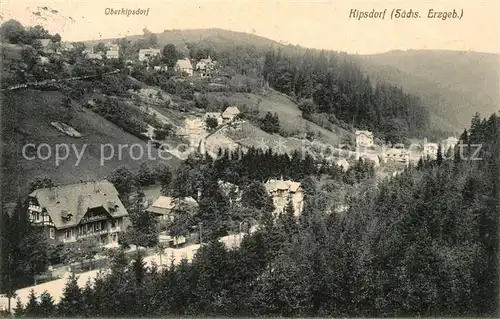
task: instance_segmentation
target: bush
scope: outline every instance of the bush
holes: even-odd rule
[[[218,122],[217,119],[210,117],[206,119],[205,124],[208,130],[211,131],[215,130],[218,126]]]
[[[260,126],[262,130],[268,133],[279,133],[280,131],[280,123],[279,118],[277,114],[272,114],[268,112],[263,119],[262,117],[260,121]]]

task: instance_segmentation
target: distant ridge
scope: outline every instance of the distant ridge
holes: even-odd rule
[[[371,79],[374,84],[379,80],[402,87],[404,91],[418,95],[427,107],[431,117],[431,124],[434,128],[445,131],[460,131],[469,126],[473,113],[478,112],[486,116],[498,111],[500,103],[500,55],[496,53],[489,53],[470,51],[436,50],[394,50],[384,53],[365,55],[349,54],[353,59],[358,61],[362,69]],[[212,45],[231,46],[253,46],[259,49],[264,50],[281,48],[284,52],[288,50],[307,49],[297,45],[285,44],[258,35],[215,28],[210,29],[171,29],[157,34],[159,48],[171,43],[179,47],[184,47],[186,43],[207,42]],[[114,39],[101,39],[103,40],[85,41],[85,43],[92,44],[109,41]],[[144,35],[134,35],[125,37],[132,41],[142,38]]]

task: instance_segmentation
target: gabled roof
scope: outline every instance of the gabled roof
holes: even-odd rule
[[[193,68],[191,62],[190,63],[189,59],[181,59],[183,60],[178,60],[176,64],[180,69],[191,69]]]
[[[298,182],[294,182],[289,180],[285,181],[281,180],[269,180],[265,185],[266,189],[269,191],[284,190],[288,190],[292,192],[296,192],[299,188],[301,184]]]
[[[115,187],[109,181],[105,180],[97,182],[90,182],[66,185],[49,188],[38,189],[32,192],[29,196],[37,199],[39,206],[46,209],[57,229],[62,229],[77,226],[89,209],[102,208],[115,218],[127,216],[129,214],[118,197],[118,193]],[[67,215],[68,213],[74,216],[68,221],[63,220],[63,215]]]
[[[165,214],[167,213],[175,207],[176,203],[176,199],[172,197],[168,196],[160,196],[147,210],[147,211],[158,214]],[[198,206],[198,203],[191,197],[186,197],[181,201],[190,206]]]
[[[51,41],[53,40],[49,39],[45,38],[47,39],[41,39],[39,40],[43,48],[44,46],[44,48],[48,46],[53,42]]]
[[[101,54],[97,53],[88,53],[87,56],[88,59],[95,59],[102,60],[102,58]]]
[[[241,113],[239,109],[235,106],[231,106],[233,107],[229,107],[222,113],[222,117],[225,118],[230,118],[236,116]]]
[[[366,135],[368,137],[373,137],[373,133],[369,131],[361,131],[359,130],[355,132],[356,136],[362,135]]]
[[[149,54],[153,53],[156,54],[160,54],[160,49],[150,48],[146,49],[141,49],[139,50],[139,54]]]

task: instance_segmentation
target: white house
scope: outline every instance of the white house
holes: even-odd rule
[[[373,146],[374,143],[373,138],[373,133],[369,131],[357,131],[355,132],[356,138],[356,146],[359,147],[366,147]]]
[[[304,200],[303,190],[300,183],[291,181],[278,180],[271,179],[265,183],[265,187],[267,191],[272,198],[273,199],[273,203],[276,209],[275,212],[277,214],[282,213],[291,200],[294,210],[294,215],[297,216],[302,212],[303,206],[303,198]]]
[[[216,65],[216,61],[212,60],[210,56],[210,54],[207,59],[202,59],[196,63],[196,70],[201,77],[204,77],[211,76],[213,71],[215,70]]]
[[[176,71],[188,74],[188,76],[193,76],[193,67],[189,59],[185,58],[187,59],[178,60],[175,66],[175,69]]]
[[[161,54],[160,49],[149,48],[147,49],[140,49],[139,52],[139,61],[141,62],[149,60]]]
[[[100,60],[102,60],[102,58],[101,54],[97,53],[87,53],[86,56],[87,59]]]
[[[66,41],[62,41],[60,44],[60,47],[61,51],[70,51],[74,49],[74,45],[71,43]]]
[[[119,57],[119,51],[117,50],[108,50],[106,53],[106,57],[109,59],[118,59]]]
[[[429,157],[432,159],[436,159],[439,146],[437,143],[425,143],[423,149],[423,153],[424,157],[430,156]]]
[[[459,139],[458,139],[455,137],[448,137],[447,139],[443,140],[441,144],[442,144],[443,151],[446,152],[451,148],[452,149],[459,143]]]
[[[46,38],[44,39],[40,39],[39,42],[40,42],[42,51],[46,53],[50,53],[54,52],[53,43],[54,42],[50,39]]]

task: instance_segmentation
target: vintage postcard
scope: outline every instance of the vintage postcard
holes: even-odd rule
[[[146,0],[3,0],[0,15],[1,72],[0,77],[0,315],[7,317],[420,317],[498,317],[500,173],[500,1],[423,1]]]

